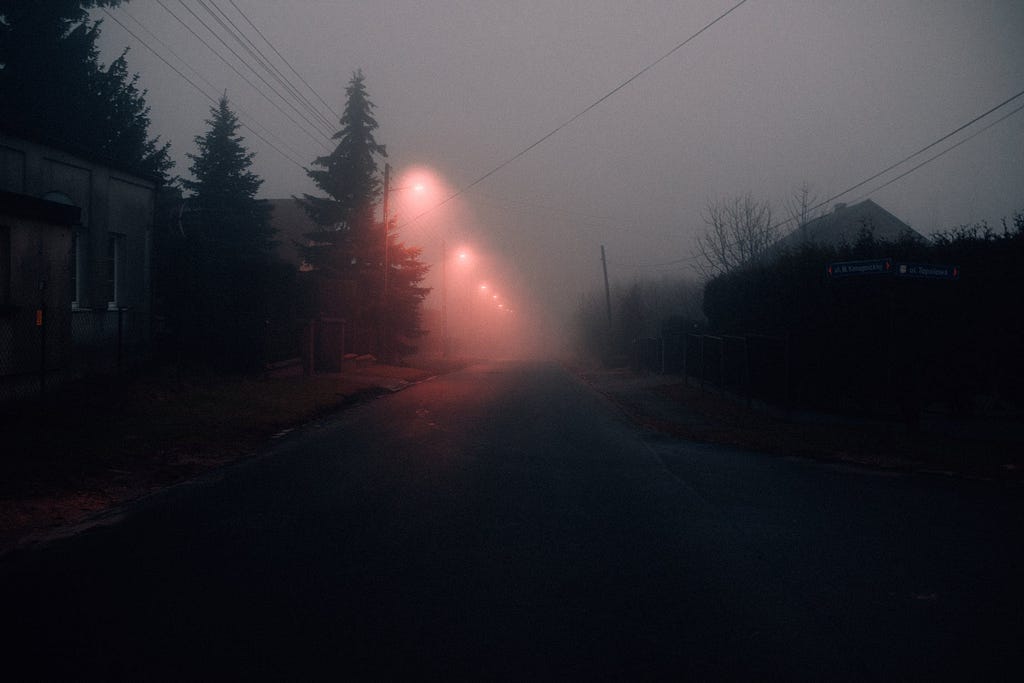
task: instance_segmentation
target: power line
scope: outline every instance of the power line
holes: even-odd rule
[[[236,35],[244,39],[247,52],[282,85],[303,107],[329,130],[333,128],[333,123],[325,116],[314,105],[273,62],[231,18],[214,0],[210,0],[210,3],[232,27]]]
[[[897,162],[876,173],[848,188],[809,208],[809,211],[814,211],[859,188],[948,139],[1024,95],[1024,89],[964,124]],[[1024,105],[1021,105],[975,132],[875,188],[874,193],[903,178],[990,129],[994,126],[1024,109]],[[672,261],[647,265],[642,267],[660,267],[679,264],[697,260],[702,256],[698,254]],[[772,226],[774,230],[794,220],[793,218],[788,218]]]
[[[277,49],[269,40],[257,26],[253,23],[242,9],[238,7],[234,0],[229,0],[230,3],[249,25],[253,28],[263,41],[267,44],[289,69],[310,91],[336,119],[342,118],[307,81]]]
[[[122,22],[105,8],[101,8],[105,14],[119,25],[130,35],[153,54],[202,95],[212,102],[215,106],[219,103],[216,98],[207,93],[199,86],[147,43],[140,38]],[[304,166],[289,155],[250,126],[243,123],[241,124],[271,148],[278,152],[281,156],[302,170],[306,170]]]
[[[215,48],[180,17],[176,14],[161,0],[155,1],[182,26],[205,46],[212,53],[246,83],[271,104],[295,126],[318,144],[327,147],[318,135],[313,135],[289,114],[285,111],[261,89],[244,75]],[[195,16],[187,6],[181,5]]]
[[[270,83],[247,61],[240,55],[208,24],[186,4],[184,0],[178,0],[180,4],[222,45],[242,64],[251,72],[272,92],[276,95],[313,129],[317,133],[329,139],[331,134],[321,129],[295,106],[289,99],[285,97]],[[230,31],[227,27],[207,5],[203,0],[195,0],[199,5],[204,8],[230,36]]]
[[[1024,89],[999,104],[976,116],[966,123],[960,126],[929,144],[852,186],[840,192],[810,208],[812,212],[863,186],[939,144],[1024,95]],[[791,218],[781,222],[773,227],[779,227],[794,220]],[[920,168],[922,164],[915,167],[912,171]],[[900,178],[908,174],[904,173]]]
[[[143,31],[161,46],[212,90],[216,92],[219,88],[205,78],[202,73],[193,67],[170,46],[156,35],[123,6],[118,9],[129,18]],[[282,146],[289,147],[286,143],[266,126],[262,124],[248,112],[236,103],[233,108],[252,123],[259,126],[267,135],[275,137]],[[213,99],[206,91],[200,92],[209,99]],[[147,49],[154,50],[148,45],[144,45]],[[246,128],[252,130],[251,126],[247,125]],[[293,147],[292,154],[297,151]],[[289,160],[295,161],[289,157]]]
[[[312,105],[295,87],[272,63],[244,33],[214,0],[196,0],[238,45],[275,81],[299,104],[311,115],[314,122],[303,116],[311,125],[322,126],[330,134],[332,123],[318,111]],[[287,102],[298,114],[303,115],[293,103]],[[254,73],[255,69],[247,64]],[[283,96],[277,93],[283,100]]]
[[[424,215],[431,212],[455,199],[520,158],[559,132],[585,115],[674,54],[743,5],[748,0],[741,0],[730,8],[684,40],[663,55],[640,70],[577,113],[532,143],[465,186],[451,194],[435,206],[412,218],[408,223],[415,222]]]
[[[205,39],[201,36],[188,24],[165,4],[164,0],[156,0],[156,2],[182,26],[216,56],[222,62],[273,106],[293,124],[315,142],[326,149],[330,149],[322,139],[322,134],[315,135],[305,128],[268,95],[241,72]],[[183,7],[195,16],[188,7],[183,5]]]
[[[899,180],[929,163],[985,132],[994,126],[1020,111],[1024,110],[1024,104],[1014,109],[965,138],[914,166],[908,170],[877,187],[869,194],[873,194]]]

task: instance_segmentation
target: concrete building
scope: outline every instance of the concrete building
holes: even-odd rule
[[[8,321],[20,320],[21,311],[37,309],[37,302],[25,300],[25,283],[32,273],[45,273],[47,297],[54,297],[50,312],[63,309],[70,313],[70,340],[68,358],[52,359],[54,375],[65,376],[107,371],[148,355],[151,319],[150,264],[156,188],[155,181],[118,168],[116,163],[98,160],[47,143],[16,136],[0,130],[0,191],[4,191],[0,214],[6,222],[9,245],[0,257],[0,268],[6,268],[10,298],[5,308]],[[54,231],[71,214],[54,209],[53,204],[77,209],[77,221]],[[33,255],[27,245],[34,239],[37,246]],[[4,340],[0,337],[0,357],[4,354]],[[45,201],[45,205],[32,203],[32,199]]]

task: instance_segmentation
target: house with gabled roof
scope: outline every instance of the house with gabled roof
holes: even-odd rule
[[[838,246],[844,244],[855,244],[862,233],[868,230],[877,241],[894,242],[909,238],[924,240],[923,236],[897,217],[870,199],[851,205],[843,203],[836,204],[833,211],[803,224],[781,239],[772,247],[772,251],[797,248],[803,244],[816,244],[824,246]]]

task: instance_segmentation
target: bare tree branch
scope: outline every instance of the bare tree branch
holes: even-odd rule
[[[778,228],[772,221],[772,210],[769,202],[756,200],[749,194],[708,202],[702,217],[708,228],[707,232],[697,239],[699,258],[696,267],[703,277],[709,279],[750,263],[764,253],[780,236]]]

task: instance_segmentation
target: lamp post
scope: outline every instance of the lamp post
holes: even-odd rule
[[[391,191],[390,184],[390,164],[385,163],[384,176],[384,184],[382,204],[384,243],[383,262],[383,286],[381,294],[379,332],[379,346],[381,358],[387,362],[386,337],[386,326],[388,295],[389,267],[389,196]]]
[[[450,343],[448,331],[447,302],[447,280],[446,269],[447,259],[446,242],[442,239],[442,283],[441,287],[442,291],[442,355],[446,360],[449,356],[449,349]]]
[[[447,254],[446,241],[442,240],[441,247],[442,251],[441,262],[441,288],[442,300],[441,304],[442,322],[442,349],[444,358],[448,358],[450,354],[451,341],[449,332],[448,317],[448,291],[447,270],[448,258]],[[464,248],[459,248],[454,257],[457,262],[457,268],[463,268],[471,262],[471,254]],[[464,333],[465,327],[465,319],[458,326]],[[459,276],[455,276],[458,284]]]
[[[423,186],[420,182],[413,185],[393,188],[391,186],[391,168],[389,163],[385,163],[384,172],[384,183],[382,201],[384,244],[383,269],[383,287],[381,295],[381,308],[379,324],[379,345],[381,357],[388,361],[389,354],[386,347],[387,341],[386,333],[389,273],[389,254],[390,242],[389,237],[390,219],[389,202],[391,192],[407,189],[413,189],[419,192],[423,190]]]

